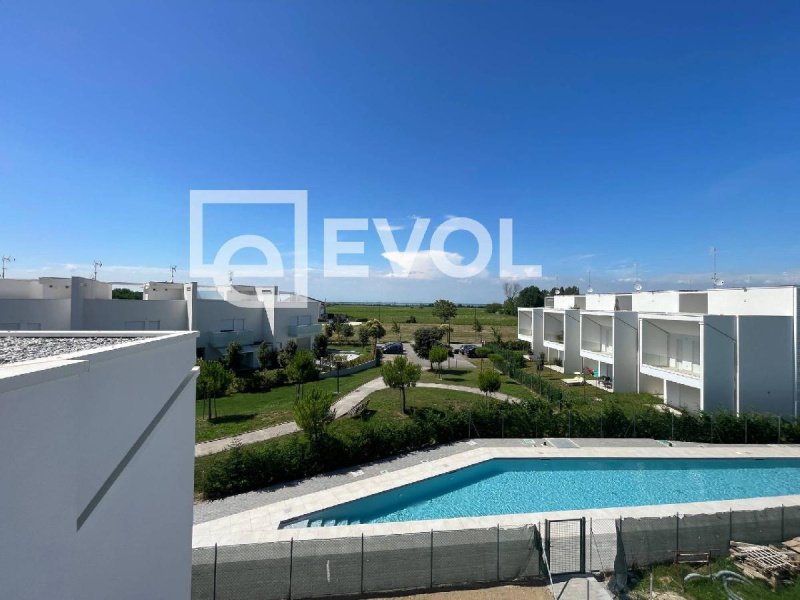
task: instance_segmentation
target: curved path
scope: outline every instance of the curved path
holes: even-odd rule
[[[195,458],[222,452],[235,442],[246,445],[290,434],[301,430],[294,421],[281,424],[248,432],[235,436],[195,444]],[[362,385],[344,396],[333,405],[333,409],[336,419],[344,416],[372,393],[387,388],[382,378],[378,377]],[[474,387],[458,385],[422,382],[424,383],[417,383],[416,387],[441,389],[483,395],[481,391]],[[515,403],[523,402],[520,398],[498,393],[490,393],[490,397],[500,401]]]

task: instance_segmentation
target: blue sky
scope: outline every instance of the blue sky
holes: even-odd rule
[[[332,300],[425,301],[444,295],[465,303],[499,299],[498,219],[514,218],[514,262],[542,265],[543,278],[521,280],[542,286],[578,284],[604,291],[631,290],[635,262],[645,288],[708,287],[711,275],[710,246],[719,247],[719,269],[729,284],[792,283],[800,281],[800,4],[793,2],[615,2],[339,1],[316,2],[189,2],[1,3],[0,16],[0,252],[16,257],[8,276],[89,274],[93,259],[103,260],[102,278],[121,282],[165,278],[174,262],[182,279],[188,278],[190,189],[305,189],[309,193],[311,293]],[[432,219],[418,268],[410,278],[393,278],[376,230],[342,236],[365,241],[366,256],[341,260],[371,266],[369,281],[322,278],[323,218],[387,218],[402,249],[417,216]],[[496,242],[487,271],[470,280],[451,280],[426,265],[431,230],[453,215],[483,222]],[[228,235],[257,234],[271,238],[281,250],[293,247],[290,212],[230,208],[208,212],[207,254]],[[468,263],[477,252],[473,239],[462,231],[449,237],[446,251]]]

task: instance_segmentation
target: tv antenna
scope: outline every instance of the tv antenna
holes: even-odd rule
[[[717,253],[718,251],[716,247],[711,247],[711,253],[713,257],[713,269],[712,282],[715,287],[721,287],[725,285],[725,281],[718,276],[717,269]]]
[[[15,262],[15,258],[14,258],[9,255],[8,256],[4,255],[3,257],[2,255],[2,277],[4,280],[7,267],[6,265],[12,263],[10,262]]]
[[[171,272],[170,279],[170,283],[174,283],[174,279],[177,268],[177,266],[175,265],[170,265],[170,274]]]
[[[588,284],[587,293],[591,294],[592,293],[594,292],[591,282],[591,269],[589,269],[588,272]]]
[[[233,286],[234,271],[230,270],[228,276],[229,274],[229,285]]]
[[[634,285],[633,287],[636,292],[640,292],[643,288],[643,287],[639,278],[638,269],[638,264],[636,261],[634,264],[635,277],[634,275]]]
[[[103,266],[102,262],[95,260],[93,263],[93,279],[97,281],[98,270]]]

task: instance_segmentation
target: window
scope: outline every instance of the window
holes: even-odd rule
[[[160,330],[160,320],[152,320],[147,322],[147,329],[150,330]]]
[[[222,319],[221,324],[220,331],[244,331],[244,319]]]

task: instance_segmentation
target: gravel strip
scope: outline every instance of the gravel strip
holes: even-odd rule
[[[9,336],[0,338],[0,365],[37,359],[48,358],[66,354],[106,347],[118,346],[147,338],[138,337],[19,337]]]

